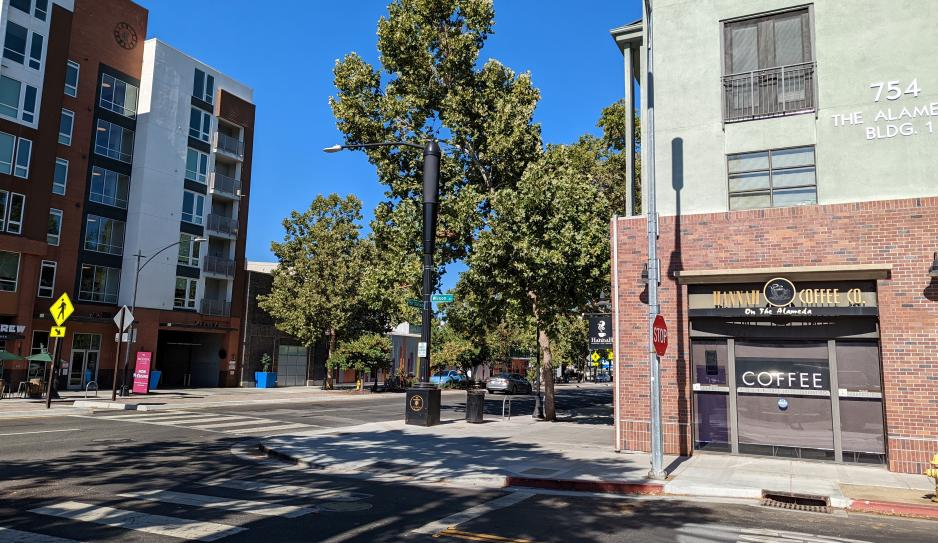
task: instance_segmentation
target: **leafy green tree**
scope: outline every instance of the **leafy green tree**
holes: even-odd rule
[[[338,126],[347,143],[398,141],[422,143],[432,138],[448,141],[442,162],[437,261],[441,266],[466,256],[478,229],[483,228],[498,189],[515,187],[528,165],[541,155],[540,127],[532,121],[539,94],[528,73],[517,74],[493,58],[480,63],[480,53],[494,25],[494,9],[492,0],[393,0],[378,24],[377,39],[380,67],[372,66],[356,53],[349,53],[334,67],[334,80],[338,93],[329,100]],[[384,271],[378,278],[383,289],[395,296],[400,315],[414,313],[406,309],[406,298],[419,296],[420,274],[422,155],[419,149],[404,147],[385,147],[365,150],[386,190],[386,200],[376,208],[372,228]]]
[[[481,232],[473,247],[465,280],[476,292],[499,292],[533,318],[538,328],[538,347],[541,353],[541,377],[545,390],[545,415],[548,420],[555,420],[552,349],[557,336],[557,325],[563,317],[581,314],[609,283],[609,203],[590,176],[589,168],[582,168],[584,150],[577,146],[554,146],[549,148],[541,160],[529,168],[515,190],[502,193],[494,203],[494,218],[487,229]]]
[[[580,371],[585,370],[585,362],[589,354],[588,335],[588,321],[580,316],[564,315],[555,322],[552,331],[553,341],[552,352],[557,365],[561,367],[573,367]]]
[[[365,333],[355,338],[340,342],[337,348],[327,361],[327,367],[333,369],[355,370],[357,376],[363,379],[365,375],[375,373],[375,380],[374,387],[377,388],[377,372],[382,370],[387,371],[391,366],[391,354],[392,346],[390,337],[382,333]]]
[[[283,223],[285,234],[283,242],[272,242],[272,250],[280,263],[273,273],[272,291],[269,295],[258,297],[259,304],[275,321],[277,328],[297,338],[307,347],[311,347],[323,336],[328,337],[328,359],[332,357],[340,340],[354,338],[367,331],[385,331],[387,324],[386,302],[379,295],[381,290],[375,287],[374,271],[375,247],[371,241],[360,236],[361,202],[353,195],[344,198],[332,193],[330,196],[317,196],[305,213],[294,211]],[[333,388],[331,366],[327,371],[324,387]]]

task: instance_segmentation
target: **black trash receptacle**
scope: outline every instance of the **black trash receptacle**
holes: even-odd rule
[[[467,390],[466,413],[466,418],[467,422],[475,423],[479,423],[483,422],[484,415],[485,395],[485,390]]]

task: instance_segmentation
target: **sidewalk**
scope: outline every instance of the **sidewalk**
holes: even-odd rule
[[[524,486],[565,490],[759,499],[764,491],[818,495],[829,498],[831,507],[938,519],[938,505],[927,500],[935,490],[932,481],[924,476],[893,473],[881,467],[835,464],[712,454],[699,454],[689,458],[665,457],[669,477],[667,481],[648,480],[649,454],[612,451],[612,427],[589,424],[534,422],[530,417],[516,417],[510,421],[488,420],[482,424],[471,424],[461,420],[446,421],[435,427],[406,426],[403,422],[373,423],[338,429],[328,429],[268,438],[259,446],[270,455],[329,473],[384,478],[404,478],[416,482],[491,487]]]

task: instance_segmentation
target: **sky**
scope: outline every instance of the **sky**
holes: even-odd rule
[[[388,0],[282,0],[276,3],[254,0],[135,0],[149,10],[148,38],[156,37],[254,89],[256,117],[246,256],[250,261],[275,261],[269,245],[283,238],[282,220],[293,210],[305,210],[317,194],[352,193],[361,198],[366,215],[382,200],[384,190],[362,152],[324,153],[320,149],[342,141],[327,100],[336,93],[331,73],[336,61],[352,50],[372,64],[377,64],[376,33],[378,19],[387,13]],[[542,96],[534,117],[541,124],[544,143],[571,143],[587,132],[598,133],[595,124],[601,109],[622,97],[624,86],[622,58],[608,30],[640,18],[640,0],[495,0],[495,27],[481,54],[481,61],[494,57],[517,72],[529,71]],[[441,284],[444,292],[454,285],[461,266],[450,267]]]

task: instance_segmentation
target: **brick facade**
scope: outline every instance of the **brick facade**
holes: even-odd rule
[[[938,279],[928,277],[928,269],[938,248],[938,197],[909,199],[661,217],[658,249],[663,273],[659,293],[661,312],[670,327],[671,346],[661,362],[662,404],[665,454],[690,454],[693,437],[692,401],[686,288],[677,283],[674,272],[722,269],[777,268],[783,273],[786,267],[874,264],[892,266],[889,278],[877,282],[889,470],[919,474],[938,447]],[[616,448],[631,450],[650,450],[648,414],[647,293],[639,275],[647,258],[646,221],[642,216],[617,220],[619,298],[618,365],[621,439]]]

